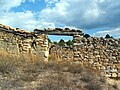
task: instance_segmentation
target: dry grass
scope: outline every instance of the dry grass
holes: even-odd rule
[[[15,71],[16,64],[17,60],[16,62],[16,57],[10,56],[9,53],[1,51],[0,54],[0,71],[2,74],[6,74],[11,73]]]
[[[100,73],[96,71],[91,68],[82,67],[82,66],[77,64],[73,64],[69,62],[61,62],[51,61],[47,63],[43,62],[41,59],[36,56],[32,55],[22,55],[22,54],[18,56],[19,55],[13,55],[9,53],[2,51],[0,53],[0,90],[101,90],[106,89],[110,90],[110,84],[108,88],[105,78],[102,77],[98,74]],[[112,90],[117,90],[117,85],[115,86],[111,86],[112,88]]]

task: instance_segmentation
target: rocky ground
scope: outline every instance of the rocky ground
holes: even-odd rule
[[[82,66],[77,64],[77,65],[66,61],[57,63],[57,62],[50,61],[47,63],[43,62],[39,59],[36,59],[32,57],[28,57],[23,55],[17,56],[8,54],[8,53],[1,52],[0,55],[0,90],[120,90],[120,80],[118,79],[113,79],[107,78],[100,76],[99,71],[96,71],[95,69],[88,67],[82,67]]]

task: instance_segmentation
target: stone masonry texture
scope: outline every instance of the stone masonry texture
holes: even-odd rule
[[[61,61],[67,60],[72,62],[79,63],[84,66],[85,65],[87,65],[94,68],[99,70],[100,71],[102,76],[108,77],[112,77],[117,78],[115,77],[120,77],[120,39],[108,38],[101,38],[93,37],[87,38],[87,39],[83,37],[83,35],[82,31],[75,30],[71,30],[68,28],[62,29],[58,28],[52,29],[49,28],[42,31],[43,30],[34,30],[34,32],[28,32],[24,30],[22,30],[18,28],[12,28],[8,26],[0,24],[0,47],[1,51],[2,49],[10,53],[17,54],[23,53],[33,54],[38,56],[44,60],[44,61],[48,61],[49,56],[54,56],[55,58],[53,59],[57,59]],[[64,46],[66,47],[61,47],[57,45],[52,45],[48,44],[48,34],[55,35],[68,35],[73,36],[74,45],[72,47]]]

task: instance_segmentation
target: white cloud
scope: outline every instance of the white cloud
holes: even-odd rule
[[[58,2],[60,0],[43,0],[47,3],[52,4]]]
[[[41,29],[49,27],[55,27],[54,23],[48,22],[43,21],[39,20],[36,19],[34,13],[31,12],[31,11],[28,11],[24,12],[16,12],[18,13],[12,12],[4,12],[0,14],[1,19],[0,17],[0,23],[10,26],[15,27],[13,28],[18,28],[16,27],[27,30],[32,31],[36,28],[43,28]]]
[[[2,10],[7,11],[14,7],[20,6],[21,4],[22,3],[26,1],[24,0],[0,0],[0,12]]]
[[[48,21],[53,22],[56,24],[63,24],[68,26],[72,26],[80,28],[88,28],[86,29],[101,27],[118,27],[120,24],[119,18],[120,14],[120,0],[115,0],[117,1],[111,0],[60,0],[52,6],[47,7],[40,12],[40,18],[44,19],[44,21]],[[49,1],[51,0],[47,0],[45,1]]]
[[[26,0],[26,1],[34,3],[41,1],[42,0]]]
[[[8,11],[12,8],[20,6],[21,4],[26,2],[26,1],[34,3],[37,2],[42,1],[40,0],[0,0],[0,11]]]
[[[108,27],[113,28],[118,27],[120,26],[120,22],[119,18],[120,14],[120,0],[80,0],[43,0],[46,2],[47,6],[41,11],[39,11],[39,16],[32,12],[33,11],[17,12],[10,12],[10,9],[14,7],[18,7],[19,6],[26,1],[34,3],[42,0],[0,0],[0,7],[1,5],[0,12],[1,12],[0,17],[0,23],[1,23],[15,27],[18,27],[29,30],[33,30],[34,28],[38,28],[57,27],[63,27],[68,26],[85,29],[90,29],[102,27]],[[120,31],[115,29],[113,30],[101,31],[93,34],[97,36],[102,36],[106,34],[107,33],[109,34],[119,36],[114,33]],[[36,15],[39,18],[37,19],[36,20]],[[5,11],[7,12],[4,12]]]
[[[55,27],[54,24],[54,23],[44,21],[36,19],[36,13],[32,13],[34,12],[27,10],[29,11],[21,12],[13,12],[9,11],[11,8],[19,6],[26,1],[28,1],[34,3],[38,1],[41,1],[39,0],[8,0],[10,1],[6,0],[1,0],[0,3],[1,8],[0,9],[0,13],[1,11],[0,16],[0,23],[16,28],[19,28],[27,30],[32,31],[36,28],[42,28],[42,29],[46,27]]]
[[[14,28],[19,27],[21,28],[30,30],[34,28],[34,27],[37,23],[37,22],[34,17],[34,15],[31,11],[28,11],[24,12],[16,12],[18,13],[12,12],[7,12],[1,13],[0,17],[2,17],[0,19],[1,23],[5,24],[6,25],[13,26]]]
[[[95,0],[61,0],[55,4],[55,7],[48,7],[44,9],[40,12],[40,18],[44,19],[46,21],[51,21],[55,23],[59,23],[64,24],[70,26],[79,27],[79,29],[82,25],[83,27],[89,25],[90,25],[95,23],[103,12],[101,11],[97,5],[97,1]]]
[[[104,37],[108,34],[116,38],[120,38],[120,28],[116,28],[116,29],[109,30],[99,31],[93,34],[93,36]]]

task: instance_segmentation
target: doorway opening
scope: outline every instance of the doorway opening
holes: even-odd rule
[[[48,35],[49,49],[49,60],[63,61],[64,60],[73,60],[73,36],[64,36],[52,35]]]
[[[52,35],[48,35],[48,42],[52,44],[55,44],[61,46],[72,46],[73,44],[73,36],[64,36]]]

